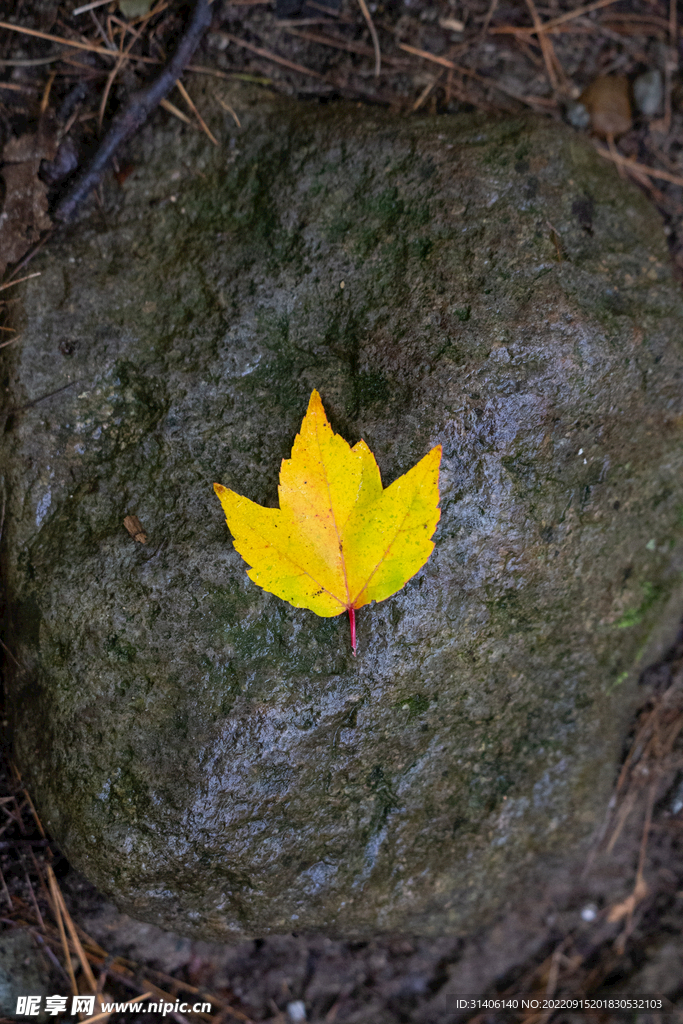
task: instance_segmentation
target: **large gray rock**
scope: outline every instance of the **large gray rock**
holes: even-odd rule
[[[8,416],[1,457],[6,491],[4,576],[12,615],[10,696],[15,755],[48,826],[75,864],[129,914],[185,933],[219,939],[307,929],[356,936],[383,929],[436,933],[473,926],[577,856],[606,809],[639,667],[668,641],[683,607],[680,591],[683,484],[683,301],[669,271],[658,215],[586,145],[555,125],[465,117],[415,121],[355,108],[300,107],[237,88],[225,94],[244,123],[240,133],[226,114],[219,150],[174,124],[146,130],[138,144],[136,173],[33,264],[43,275],[25,285],[22,342],[4,353]],[[388,483],[438,443],[443,444],[442,516],[431,561],[398,595],[359,614],[359,658],[352,658],[346,618],[321,619],[258,590],[231,544],[212,484],[216,479],[263,504],[276,503],[278,474],[315,386],[336,428],[350,441],[367,440]],[[139,516],[150,542],[137,544],[122,527],[127,513]]]

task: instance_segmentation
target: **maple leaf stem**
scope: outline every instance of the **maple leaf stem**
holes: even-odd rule
[[[353,656],[356,656],[357,643],[356,642],[356,633],[355,610],[351,605],[348,609]]]

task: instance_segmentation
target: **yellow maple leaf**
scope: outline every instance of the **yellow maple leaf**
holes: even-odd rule
[[[299,433],[295,439],[290,459],[282,460],[279,487],[280,509],[264,508],[218,483],[214,484],[237,550],[250,567],[247,574],[258,586],[298,607],[307,608],[324,618],[349,613],[353,653],[356,649],[355,611],[371,601],[382,601],[397,592],[426,563],[434,548],[431,538],[440,518],[438,478],[442,448],[437,446],[409,471],[383,490],[377,461],[363,439],[352,447],[329,425],[318,391],[314,390]]]

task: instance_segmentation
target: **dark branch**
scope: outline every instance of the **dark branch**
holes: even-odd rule
[[[171,90],[191,58],[204,33],[210,25],[211,19],[210,0],[197,0],[191,20],[173,56],[158,77],[145,89],[135,94],[125,109],[115,116],[90,165],[69,190],[57,206],[54,215],[56,219],[66,222],[72,218],[78,206],[99,182],[111,158],[119,146],[137,131]]]

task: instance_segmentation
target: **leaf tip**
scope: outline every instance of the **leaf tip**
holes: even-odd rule
[[[309,400],[308,413],[322,411],[324,416],[324,409],[320,394],[315,388],[312,392]]]

